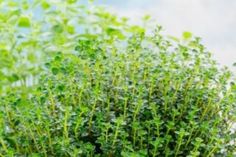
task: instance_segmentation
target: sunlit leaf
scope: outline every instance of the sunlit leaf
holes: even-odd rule
[[[21,16],[18,21],[18,26],[21,27],[27,27],[25,28],[30,27],[31,23],[29,17],[25,16]]]
[[[192,38],[192,33],[190,32],[183,32],[182,36],[183,36],[184,39],[188,39]]]

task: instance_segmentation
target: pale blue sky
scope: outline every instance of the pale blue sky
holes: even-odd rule
[[[130,17],[133,22],[137,21],[145,14],[150,14],[156,22],[164,27],[165,33],[177,36],[180,36],[183,31],[191,31],[194,35],[202,37],[204,43],[210,51],[212,51],[215,59],[223,65],[231,66],[236,60],[236,0],[99,0],[95,1],[96,3],[101,4],[106,6],[115,13],[122,16],[126,16]]]

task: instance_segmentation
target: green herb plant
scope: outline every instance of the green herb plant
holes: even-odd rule
[[[202,156],[206,157],[217,156],[235,156],[235,131],[232,127],[235,123],[236,91],[233,74],[226,68],[220,68],[216,62],[212,59],[211,54],[201,43],[200,38],[192,36],[190,32],[184,32],[181,38],[162,35],[160,26],[149,26],[148,16],[144,17],[144,25],[130,25],[127,18],[120,18],[106,11],[102,8],[90,4],[86,7],[76,0],[56,1],[35,0],[31,2],[24,0],[20,2],[0,0],[0,101],[0,157],[22,156],[41,157],[47,156],[66,157],[84,156],[89,157],[144,157],[148,156],[153,157],[159,156],[170,157],[184,156],[193,157]],[[34,14],[25,15],[30,11],[34,12],[41,9],[39,17]]]

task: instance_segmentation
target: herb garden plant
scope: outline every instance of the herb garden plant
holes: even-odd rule
[[[181,38],[162,35],[160,26],[148,27],[148,16],[144,17],[144,26],[130,25],[127,18],[119,18],[90,3],[86,7],[76,0],[54,1],[35,0],[31,2],[26,0],[18,1],[11,0],[7,1],[0,0],[0,126],[0,156],[5,157],[19,156],[42,157],[52,156],[59,157],[75,157],[79,156],[92,157],[158,157],[174,157],[181,156],[194,157],[201,156],[205,157],[220,156],[230,157],[235,155],[235,131],[232,127],[235,123],[236,91],[233,74],[226,68],[220,68],[200,41],[200,38],[192,36],[190,32],[185,32]]]

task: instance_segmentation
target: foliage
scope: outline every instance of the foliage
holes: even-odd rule
[[[0,156],[30,156],[34,157],[43,156],[105,156],[110,157],[121,156],[125,157],[160,156],[186,156],[190,157],[203,156],[232,156],[235,151],[235,131],[231,129],[235,121],[235,111],[236,89],[231,72],[226,68],[220,69],[207,50],[200,42],[200,38],[194,37],[188,32],[184,32],[181,39],[161,35],[161,26],[154,27],[155,29],[143,26],[129,25],[126,18],[119,18],[107,12],[102,8],[92,6],[87,8],[74,0],[60,1],[61,2],[36,0],[31,3],[27,1],[18,2],[12,1],[0,1],[1,7],[0,17],[1,22],[0,59],[0,85],[1,89],[0,110]],[[40,9],[40,16],[24,14]]]

